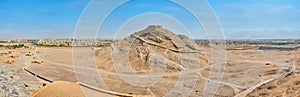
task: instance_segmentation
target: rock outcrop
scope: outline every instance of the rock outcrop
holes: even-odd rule
[[[24,84],[20,79],[19,77],[15,75],[12,71],[10,71],[7,67],[0,65],[0,96],[3,97],[30,97],[29,91],[28,91],[24,85]]]

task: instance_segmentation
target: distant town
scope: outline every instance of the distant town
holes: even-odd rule
[[[118,41],[120,40],[116,40],[92,39],[15,39],[11,40],[0,40],[0,48],[10,48],[8,49],[17,48],[28,48],[32,46],[37,47],[102,47],[107,46],[114,42]],[[212,43],[218,45],[220,45],[225,43],[227,45],[239,45],[243,44],[254,45],[299,45],[300,43],[300,39],[255,39],[235,40],[227,40],[223,41],[219,40],[196,39],[194,39],[195,42],[200,45],[201,44],[207,44]]]

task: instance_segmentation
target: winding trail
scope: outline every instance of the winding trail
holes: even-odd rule
[[[296,65],[294,62],[293,66],[292,66],[290,71],[281,75],[282,76],[278,75],[275,75],[270,77],[270,79],[263,81],[260,83],[253,86],[252,86],[246,90],[234,96],[235,97],[246,97],[246,96],[257,88],[263,85],[272,81],[286,76],[292,73],[296,70]]]

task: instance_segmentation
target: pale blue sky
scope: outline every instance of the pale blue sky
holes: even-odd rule
[[[208,0],[222,24],[225,34],[225,39],[250,39],[295,38],[299,39],[300,35],[300,0]],[[0,0],[0,39],[3,38],[72,38],[76,23],[85,7],[88,4],[89,0]],[[117,9],[109,16],[108,21],[104,26],[104,33],[100,34],[101,37],[112,37],[116,33],[109,29],[115,29],[130,18],[139,14],[150,12],[157,12],[167,14],[183,22],[183,23],[190,31],[194,38],[204,38],[206,37],[201,27],[197,25],[194,18],[185,10],[177,5],[164,0],[133,0],[129,3],[127,3]],[[145,20],[151,20],[151,17],[145,17]],[[95,12],[101,13],[101,10]],[[177,33],[182,33],[184,32],[179,32],[173,31]],[[135,29],[142,29],[138,27]],[[171,29],[172,31],[177,29]]]

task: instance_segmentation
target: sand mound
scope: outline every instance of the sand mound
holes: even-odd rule
[[[84,97],[84,95],[79,86],[79,84],[77,84],[70,82],[61,81],[57,81],[57,82],[52,83],[48,85],[47,85],[41,89],[36,93],[32,96],[35,97]]]

